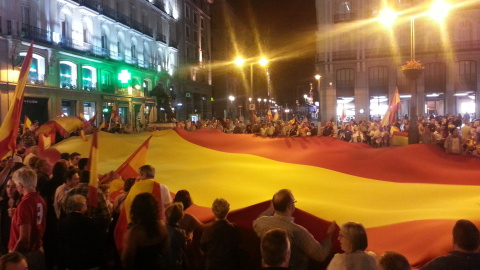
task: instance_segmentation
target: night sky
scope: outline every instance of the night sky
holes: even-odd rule
[[[273,92],[277,102],[283,105],[287,102],[291,106],[295,100],[295,92],[298,85],[307,85],[311,82],[315,82],[315,43],[316,19],[315,0],[229,0],[230,4],[234,7],[236,13],[241,18],[251,22],[265,41],[265,49],[266,55],[277,60],[269,62],[270,68]]]

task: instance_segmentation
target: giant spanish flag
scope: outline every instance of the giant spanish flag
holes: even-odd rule
[[[45,134],[59,132],[62,136],[66,136],[70,133],[82,127],[83,127],[83,121],[79,117],[71,116],[57,116],[39,127],[36,133],[39,134]]]
[[[394,93],[390,101],[389,107],[388,108],[386,112],[381,121],[382,128],[383,126],[387,126],[395,122],[395,113],[400,109],[401,105],[400,99],[398,91],[398,88],[396,88]]]
[[[136,134],[114,134],[98,132],[98,142],[102,147],[99,151],[103,159],[98,161],[102,173],[117,169],[150,135],[147,163],[156,168],[155,182],[166,185],[172,193],[187,188],[197,206],[187,209],[202,221],[211,220],[213,216],[209,209],[215,198],[222,197],[229,201],[232,212],[228,217],[243,230],[251,232],[253,220],[266,208],[274,193],[283,188],[291,189],[297,201],[296,205],[295,222],[307,228],[318,240],[322,239],[331,220],[336,220],[338,224],[350,221],[360,222],[366,227],[369,243],[368,248],[379,256],[389,249],[405,255],[414,267],[419,267],[435,257],[446,254],[452,247],[451,231],[456,219],[470,219],[480,226],[480,187],[479,178],[480,158],[471,156],[446,155],[444,150],[432,144],[420,144],[388,148],[374,148],[362,143],[350,143],[330,137],[281,138],[267,139],[244,134],[226,134],[216,130],[201,129],[194,132],[173,130]],[[72,137],[53,146],[61,152],[77,152],[88,155],[85,143],[79,137]],[[257,238],[253,233],[251,238],[242,239],[248,241]],[[145,191],[154,192],[152,186]],[[258,249],[257,243],[249,247]]]
[[[12,101],[9,108],[8,112],[6,116],[3,120],[2,124],[0,128],[0,159],[7,155],[10,151],[14,151],[16,147],[16,140],[18,133],[20,121],[24,95],[25,86],[29,75],[30,67],[32,62],[33,46],[33,41],[32,41],[22,65]]]
[[[98,134],[96,131],[93,135],[91,148],[90,150],[90,154],[87,167],[90,173],[89,186],[87,202],[88,206],[95,208],[99,207],[98,206],[98,171],[99,155],[98,138]]]
[[[146,164],[147,157],[149,145],[149,142],[152,136],[150,136],[128,159],[116,170],[116,173],[120,175],[124,179],[138,176],[138,171],[140,167]]]

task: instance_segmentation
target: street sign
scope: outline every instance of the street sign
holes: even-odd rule
[[[255,104],[249,104],[249,110],[251,110],[251,111],[255,110]]]

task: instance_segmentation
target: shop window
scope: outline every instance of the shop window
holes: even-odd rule
[[[74,63],[67,61],[60,61],[60,88],[72,89],[76,89],[77,87],[77,65]]]
[[[33,54],[32,57],[33,57],[28,78],[28,83],[32,84],[43,85],[45,84],[45,59],[44,57],[37,54]],[[26,55],[26,52],[21,52],[19,55],[20,64],[21,66]]]
[[[92,91],[93,91],[97,89],[97,72],[95,68],[87,66],[82,67],[82,82],[83,90]]]
[[[467,92],[468,91],[476,91],[477,87],[477,61],[459,61],[455,63],[455,92],[463,91]]]
[[[388,95],[388,87],[389,79],[388,68],[386,67],[372,67],[370,68],[369,69],[369,79],[368,77],[370,95],[375,96]]]

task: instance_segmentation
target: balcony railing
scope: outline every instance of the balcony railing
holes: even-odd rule
[[[117,13],[117,17],[116,20],[121,23],[125,25],[130,27],[131,26],[131,22],[130,17],[127,16],[123,14],[119,13]]]
[[[49,31],[45,30],[26,24],[22,24],[22,35],[24,38],[44,43],[49,43],[49,45],[52,41],[52,33]]]
[[[333,61],[349,60],[353,60],[356,59],[357,55],[357,51],[355,50],[352,50],[348,51],[344,51],[336,52],[332,52],[332,55]]]
[[[158,33],[156,35],[156,41],[160,41],[161,42],[166,43],[166,36],[162,34]]]
[[[174,48],[178,48],[178,42],[173,40],[170,40],[169,45],[169,46]]]
[[[355,13],[353,13],[349,12],[351,13],[335,14],[334,17],[334,23],[343,22],[352,21],[356,19]]]
[[[117,12],[112,8],[107,5],[104,5],[101,12],[104,15],[112,19],[117,20]]]

